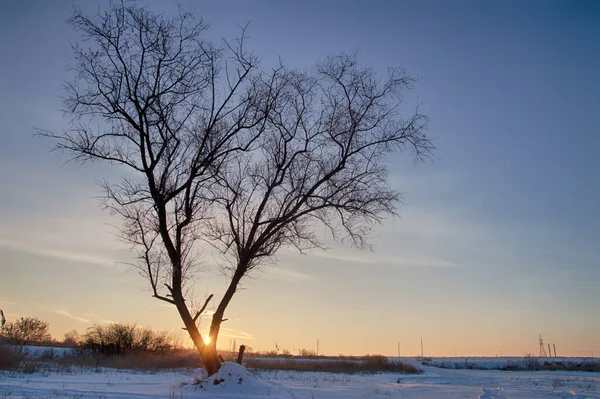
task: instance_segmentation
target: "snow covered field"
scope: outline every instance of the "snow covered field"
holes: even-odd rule
[[[56,398],[79,399],[114,399],[137,398],[190,399],[196,398],[233,399],[283,398],[296,399],[348,399],[370,397],[397,398],[476,398],[480,399],[525,398],[529,399],[544,398],[600,398],[600,373],[548,371],[528,372],[515,372],[483,370],[424,368],[424,373],[419,375],[403,375],[388,373],[370,375],[321,373],[289,371],[259,371],[251,373],[233,363],[225,363],[219,374],[202,384],[193,384],[200,378],[199,371],[147,373],[104,369],[97,372],[90,370],[76,370],[72,372],[48,372],[29,374],[6,372],[0,373],[0,399],[52,399]],[[225,380],[214,386],[214,378]]]

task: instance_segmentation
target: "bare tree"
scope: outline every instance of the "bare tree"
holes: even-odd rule
[[[213,316],[210,331],[211,342],[216,341],[224,313],[240,282],[250,271],[272,259],[281,247],[293,247],[300,251],[325,248],[323,241],[315,232],[317,225],[325,226],[334,239],[347,240],[360,249],[370,248],[367,239],[372,226],[394,213],[401,195],[388,186],[386,160],[391,151],[410,149],[417,162],[428,157],[434,147],[423,131],[427,120],[417,109],[405,119],[400,114],[401,92],[411,86],[413,80],[400,69],[391,70],[386,80],[379,80],[373,70],[358,65],[355,56],[342,55],[333,57],[318,66],[312,75],[280,68],[267,80],[257,84],[270,112],[259,140],[259,150],[241,154],[219,171],[217,178],[221,187],[215,199],[221,206],[222,213],[211,221],[208,235],[227,260],[226,268],[232,279]]]
[[[78,331],[73,329],[65,333],[63,337],[63,344],[69,347],[73,348],[78,347],[82,340],[82,338],[81,334]]]
[[[22,317],[12,322],[5,322],[3,333],[10,343],[11,342],[21,345],[30,344],[38,344],[51,339],[49,332],[49,323],[34,317]]]
[[[70,153],[78,161],[105,161],[119,166],[123,177],[119,182],[105,182],[105,206],[124,220],[121,236],[138,250],[140,271],[148,280],[154,296],[175,306],[210,375],[221,367],[215,346],[225,311],[243,277],[286,245],[301,249],[324,247],[312,228],[316,222],[327,226],[335,238],[349,237],[354,245],[364,249],[370,227],[393,213],[400,196],[387,185],[386,155],[397,149],[413,148],[417,161],[428,155],[432,147],[423,130],[426,118],[416,111],[406,121],[400,117],[400,90],[410,87],[412,80],[401,70],[392,70],[387,80],[379,81],[372,70],[358,66],[354,56],[333,57],[317,67],[313,75],[280,67],[268,72],[258,70],[257,57],[244,49],[244,29],[237,40],[217,46],[201,39],[206,26],[185,12],[174,18],[154,14],[134,4],[122,2],[111,6],[107,12],[90,18],[76,10],[70,22],[82,35],[83,43],[75,47],[74,80],[66,84],[65,110],[73,117],[72,127],[60,133],[43,131],[39,134],[54,139],[56,148]],[[206,344],[196,324],[214,295],[209,295],[197,311],[189,306],[193,299],[185,296],[198,259],[199,240],[207,242],[222,253],[231,280],[213,315]]]

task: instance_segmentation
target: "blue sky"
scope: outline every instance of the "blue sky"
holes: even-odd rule
[[[318,337],[326,353],[395,353],[397,340],[408,351],[417,351],[422,336],[431,355],[469,354],[484,355],[533,353],[540,333],[569,355],[600,353],[599,287],[600,197],[600,134],[600,4],[596,2],[433,1],[231,2],[182,2],[183,6],[196,10],[211,26],[209,38],[234,37],[238,24],[249,22],[249,44],[269,67],[281,58],[286,65],[307,69],[330,53],[359,51],[359,60],[383,72],[390,66],[400,66],[421,79],[406,97],[407,110],[420,103],[431,119],[429,130],[438,147],[435,161],[414,165],[408,155],[399,155],[391,162],[391,183],[405,194],[400,218],[387,221],[378,230],[373,253],[360,253],[342,246],[308,257],[284,253],[276,270],[267,269],[250,280],[230,307],[230,334],[258,349],[274,349],[274,341],[291,350],[314,345]],[[0,4],[0,182],[0,306],[12,317],[31,314],[50,321],[55,335],[108,320],[119,320],[178,330],[177,312],[151,299],[142,279],[115,262],[131,259],[123,246],[112,237],[110,225],[119,223],[100,211],[95,197],[101,194],[93,179],[116,174],[109,166],[64,164],[67,156],[48,152],[51,143],[32,137],[34,126],[58,131],[68,123],[59,110],[62,81],[69,76],[65,69],[77,36],[66,23],[73,2],[11,1]],[[222,289],[224,280],[210,275],[196,284],[198,297]],[[146,2],[150,8],[167,13],[176,12],[176,2]],[[84,9],[94,11],[101,2],[81,2]],[[374,333],[378,342],[367,342]]]

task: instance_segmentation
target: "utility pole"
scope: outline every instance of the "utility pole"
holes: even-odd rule
[[[424,356],[423,355],[423,341],[421,337],[421,358],[422,360]]]
[[[319,354],[319,339],[317,339],[317,357]]]
[[[552,357],[552,353],[550,345],[550,343],[548,343],[548,356],[551,357]]]
[[[556,348],[555,343],[553,343],[554,353],[554,357],[556,358],[557,357],[556,354]]]
[[[400,344],[398,340],[397,347],[398,353],[398,357],[400,357],[400,352],[401,354],[400,349]]]

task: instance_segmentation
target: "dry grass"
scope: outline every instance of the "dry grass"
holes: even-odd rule
[[[600,372],[600,362],[588,361],[574,362],[552,361],[534,362],[519,363],[511,362],[504,367],[500,368],[500,370],[509,371],[573,371],[596,372]]]
[[[19,372],[29,374],[38,371],[38,362],[27,358],[23,353],[22,347],[16,346],[0,345],[0,370],[18,371]]]
[[[422,371],[411,364],[397,361],[390,361],[387,357],[379,355],[371,355],[373,356],[355,357],[325,358],[321,359],[289,358],[280,358],[276,359],[266,358],[247,358],[244,362],[245,366],[252,369],[263,370],[281,370],[304,371],[353,374],[358,373],[362,373],[367,374],[371,373],[390,372],[409,374],[421,373]]]
[[[70,355],[54,356],[44,354],[37,358],[29,358],[23,354],[19,347],[0,346],[0,370],[8,370],[29,373],[41,370],[58,371],[70,371],[73,367],[92,368],[100,372],[102,368],[127,369],[132,370],[151,371],[168,370],[186,368],[196,368],[201,367],[201,362],[195,351],[180,351],[163,354],[158,354],[142,352],[131,352],[121,356],[96,354],[85,351],[77,351]]]
[[[463,361],[458,359],[437,361],[430,360],[421,362],[424,365],[441,368],[458,369],[473,369],[490,370],[513,371],[573,371],[600,372],[600,362],[596,359],[579,359],[575,358],[569,359],[542,359],[529,355],[521,359],[513,360],[509,360],[504,363],[495,364],[490,366],[484,362],[470,361],[468,358]]]
[[[63,367],[89,367],[98,369],[103,368],[128,369],[148,371],[159,370],[187,368],[196,368],[201,367],[200,360],[197,354],[193,352],[182,351],[163,354],[157,354],[142,352],[133,352],[118,356],[114,355],[107,355],[83,353],[75,356],[62,357],[54,360],[55,363]]]
[[[11,347],[4,345],[0,345],[0,370],[17,370],[19,367],[23,359],[23,355],[17,348]]]
[[[67,355],[55,356],[52,351],[35,359],[26,358],[17,348],[0,347],[0,369],[5,369],[23,372],[33,372],[41,370],[53,370],[70,371],[73,367],[92,368],[99,372],[105,368],[150,371],[197,368],[201,367],[201,361],[195,350],[181,350],[163,354],[134,351],[121,355],[105,355],[84,350],[75,351]],[[370,373],[391,372],[407,374],[423,372],[411,364],[393,360],[381,355],[373,355],[361,357],[316,357],[312,358],[292,357],[265,358],[251,357],[246,357],[243,362],[246,367],[257,370],[284,370],[355,374],[360,373]],[[231,360],[232,353],[224,360]]]

